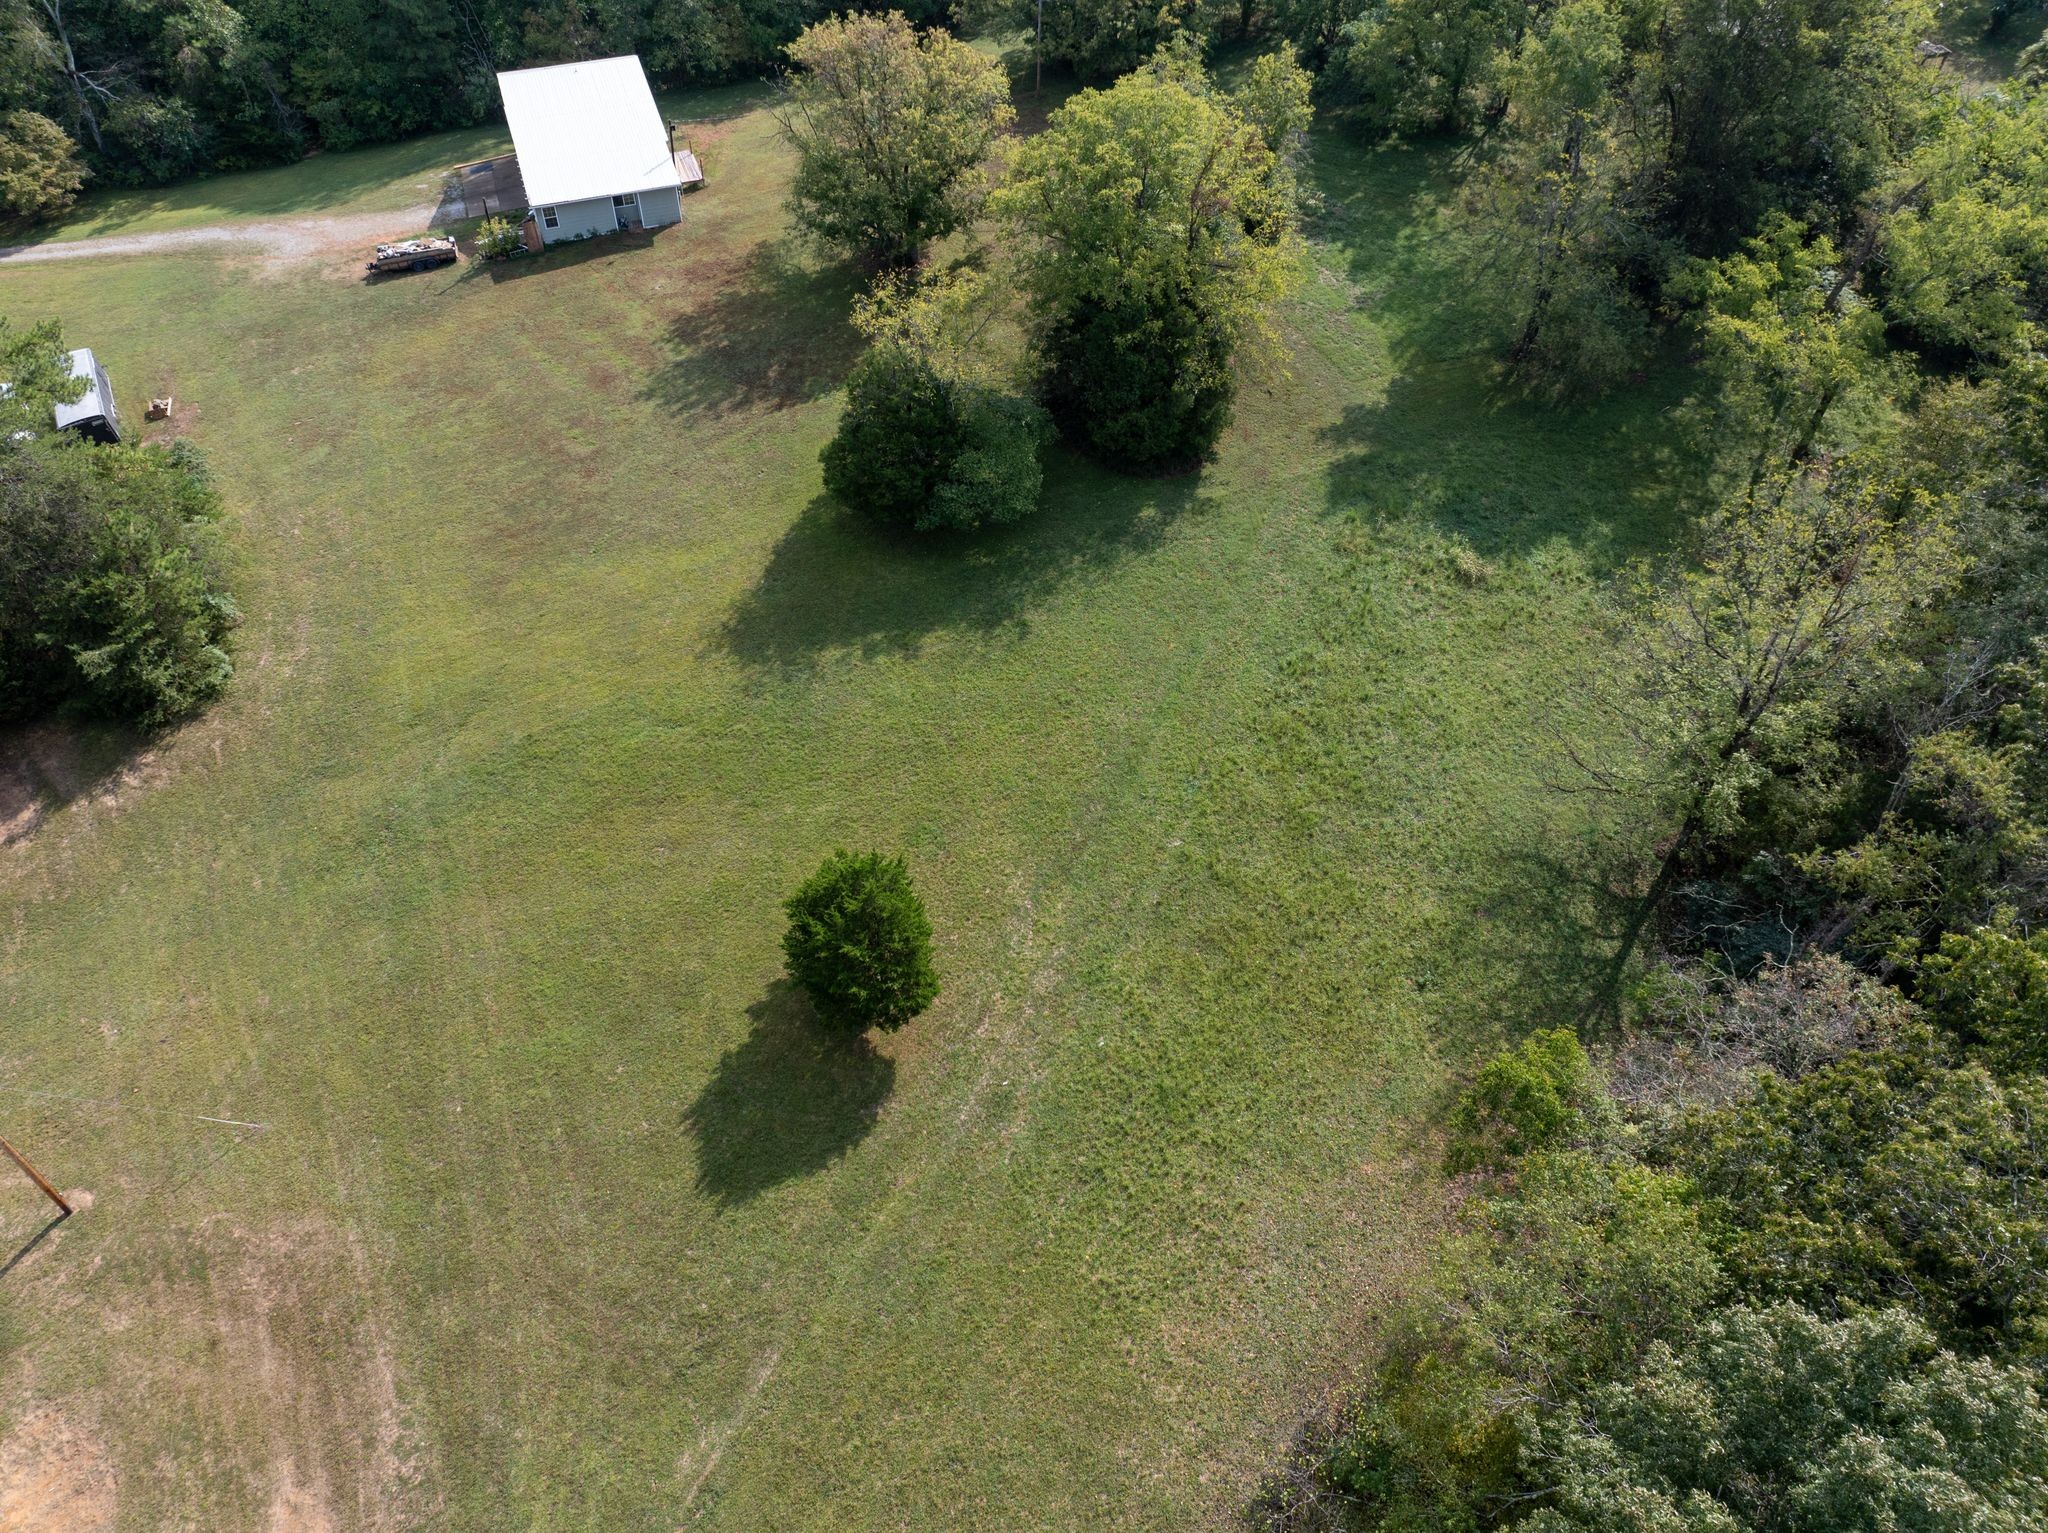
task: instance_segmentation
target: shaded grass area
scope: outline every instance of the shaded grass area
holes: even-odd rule
[[[1955,51],[1947,66],[1961,75],[1970,90],[1996,89],[2010,78],[2022,51],[2041,39],[2048,26],[2048,5],[2035,4],[2018,7],[2004,25],[1994,30],[1985,29],[1983,15],[1964,14],[1944,30],[1941,40]]]
[[[113,234],[176,230],[230,221],[395,210],[433,203],[438,199],[444,174],[457,165],[503,151],[510,144],[500,123],[348,152],[315,154],[300,161],[154,187],[90,191],[61,223],[12,235],[14,242],[37,243]]]
[[[0,1439],[39,1407],[62,1410],[119,1481],[122,1526],[259,1526],[284,1501],[348,1527],[1186,1527],[1228,1517],[1299,1407],[1432,1237],[1442,1198],[1425,1125],[1455,1073],[1502,1035],[1588,998],[1603,950],[1603,910],[1577,869],[1593,826],[1582,801],[1547,790],[1568,676],[1591,664],[1609,574],[1676,526],[1659,421],[1677,385],[1662,379],[1601,411],[1562,417],[1507,399],[1452,325],[1430,226],[1442,162],[1318,140],[1324,216],[1285,374],[1248,386],[1219,460],[1198,477],[1133,481],[1055,454],[1040,517],[955,545],[878,540],[819,497],[817,461],[851,354],[848,277],[789,244],[778,206],[788,170],[763,113],[721,123],[721,173],[673,232],[536,263],[515,282],[457,270],[379,286],[188,258],[53,265],[0,275],[5,311],[90,325],[125,398],[173,369],[237,514],[249,622],[230,699],[155,751],[147,780],[71,801],[0,862],[0,1100],[92,1205],[0,1279]],[[943,996],[912,1028],[860,1048],[815,1039],[779,978],[777,901],[833,845],[902,848],[934,914]],[[32,1210],[0,1194],[0,1246],[30,1239]]]

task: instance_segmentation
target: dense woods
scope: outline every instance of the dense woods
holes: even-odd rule
[[[1265,1509],[1275,1527],[1737,1530],[2042,1526],[2042,1373],[2048,1369],[2048,936],[2048,652],[2041,647],[2048,578],[2048,96],[2028,62],[2008,84],[1968,88],[1940,65],[1931,11],[1859,0],[1708,5],[1570,0],[1559,6],[1381,7],[1307,38],[1367,132],[1464,134],[1471,168],[1453,216],[1506,385],[1543,398],[1595,394],[1665,357],[1682,356],[1694,386],[1675,423],[1695,453],[1693,538],[1623,593],[1605,667],[1581,697],[1602,744],[1563,740],[1573,790],[1604,796],[1636,835],[1604,867],[1617,912],[1610,989],[1484,1066],[1451,1116],[1445,1164],[1461,1194],[1455,1234],[1386,1329],[1363,1389],[1313,1431],[1301,1466],[1275,1480]]]
[[[1589,243],[1616,256],[1645,236],[1725,237],[1771,206],[1844,211],[1920,125],[1894,88],[1933,21],[1915,6],[1832,0],[1741,7],[1747,18],[1706,5],[1545,6],[1477,0],[1439,6],[1400,0],[1186,0],[1140,6],[1127,0],[1054,0],[1043,7],[1045,58],[1087,83],[1105,83],[1140,66],[1168,39],[1291,41],[1325,90],[1379,128],[1513,138],[1525,162],[1522,195],[1542,198],[1559,236],[1590,184],[1620,187],[1621,225]],[[658,84],[749,78],[781,70],[789,42],[840,9],[816,0],[398,0],[308,4],[293,0],[107,0],[0,0],[0,168],[31,159],[58,185],[79,169],[105,185],[152,183],[483,121],[496,111],[496,70],[625,52],[637,52]],[[917,26],[1033,29],[1039,10],[1016,0],[914,1],[898,8]],[[1945,21],[2010,36],[2039,26],[2039,14],[2004,4]],[[36,213],[37,200],[12,196],[18,171],[0,183],[13,211]],[[1566,306],[1595,296],[1569,289]]]

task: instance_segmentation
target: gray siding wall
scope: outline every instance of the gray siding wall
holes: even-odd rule
[[[559,228],[547,229],[544,219],[540,221],[543,242],[550,245],[582,236],[614,233],[617,226],[609,196],[601,198],[556,205]]]
[[[650,229],[680,222],[680,194],[676,187],[643,191],[637,195],[643,224]]]

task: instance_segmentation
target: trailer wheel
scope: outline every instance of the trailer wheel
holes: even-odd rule
[[[429,260],[423,258],[417,259],[410,263],[410,269],[417,272],[429,270],[433,268],[434,263]]]

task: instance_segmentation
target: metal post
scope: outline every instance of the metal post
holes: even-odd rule
[[[73,1213],[73,1208],[49,1182],[4,1138],[0,1138],[0,1148],[67,1217]]]

